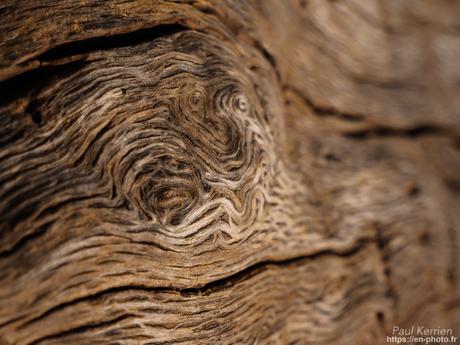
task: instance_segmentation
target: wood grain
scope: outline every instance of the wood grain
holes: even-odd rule
[[[435,7],[427,0],[419,3],[391,1],[125,1],[4,1],[0,6],[0,286],[0,344],[384,344],[393,325],[460,328],[459,250],[460,242],[460,97],[458,3],[445,0]]]

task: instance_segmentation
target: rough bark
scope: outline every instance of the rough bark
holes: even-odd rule
[[[445,0],[293,1],[267,0],[151,1],[2,0],[0,12],[0,344],[383,344],[393,325],[460,328],[459,248],[460,242],[460,41],[459,2]]]

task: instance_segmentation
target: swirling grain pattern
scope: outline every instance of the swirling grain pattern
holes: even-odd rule
[[[362,47],[376,31],[391,38],[390,31],[365,20],[370,9],[351,0],[342,4],[265,1],[108,1],[17,2],[8,0],[0,7],[1,27],[0,81],[0,344],[383,344],[392,326],[423,322],[427,327],[437,321],[446,327],[459,326],[458,285],[458,177],[460,170],[458,128],[451,124],[456,111],[432,89],[426,91],[416,77],[398,99],[386,71],[374,70],[361,58],[366,54],[381,67],[387,64]],[[331,53],[331,47],[342,47],[344,38],[326,12],[365,22],[370,36],[361,37],[346,58]],[[439,116],[419,111],[421,105],[407,94],[422,95],[430,93],[430,109],[449,108]],[[386,123],[382,110],[386,101],[391,112]],[[339,93],[340,85],[348,85],[350,93]],[[437,79],[445,87],[451,80]],[[413,109],[406,119],[400,113]],[[409,64],[413,57],[400,57]]]

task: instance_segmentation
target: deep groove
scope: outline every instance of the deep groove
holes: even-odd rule
[[[81,54],[82,55],[86,54],[92,51],[103,50],[131,46],[150,41],[163,37],[172,35],[179,32],[190,30],[186,27],[179,24],[164,24],[153,27],[142,29],[128,33],[116,34],[109,36],[95,37],[82,40],[65,43],[57,46],[39,55],[34,58],[41,61],[58,60],[69,56]]]
[[[335,117],[344,120],[352,122],[361,122],[365,119],[365,115],[354,113],[348,113],[342,112],[333,107],[325,106],[320,106],[316,104],[310,99],[303,94],[303,93],[296,89],[288,85],[284,85],[283,89],[291,91],[296,95],[301,98],[308,108],[312,110],[314,114],[320,117]]]
[[[363,140],[374,137],[403,137],[413,139],[418,138],[424,136],[441,134],[445,132],[441,128],[433,126],[424,125],[414,127],[405,129],[400,128],[382,127],[377,127],[361,130],[347,132],[343,133],[346,138],[357,140]]]
[[[254,46],[263,56],[266,60],[272,67],[274,70],[278,80],[281,80],[281,75],[279,70],[278,65],[273,55],[268,52],[258,41],[255,41]]]
[[[33,122],[38,125],[41,125],[42,121],[42,117],[40,111],[38,110],[38,106],[35,100],[32,100],[29,104],[26,109],[26,111],[31,117]]]
[[[94,300],[104,296],[127,291],[141,291],[178,293],[184,297],[196,295],[208,295],[214,292],[223,290],[234,287],[238,283],[244,281],[265,270],[270,266],[283,266],[295,264],[307,260],[312,260],[326,256],[332,256],[351,257],[360,251],[370,243],[376,243],[377,239],[360,239],[351,248],[347,248],[342,251],[338,251],[330,249],[321,250],[315,253],[279,260],[268,260],[259,262],[247,267],[240,271],[231,275],[199,286],[188,288],[183,288],[167,286],[163,286],[151,287],[143,285],[131,285],[109,288],[91,295],[83,296],[75,299],[55,306],[45,311],[39,315],[27,321],[17,328],[23,328],[39,320],[44,318],[58,310],[68,307],[87,300]],[[0,325],[2,327],[10,323],[10,321]]]
[[[76,72],[83,67],[86,63],[80,60],[81,61],[75,61],[62,65],[56,65],[42,66],[5,80],[0,83],[0,105],[6,104],[22,97],[29,97],[34,98],[39,92],[42,89],[54,81],[61,79]],[[39,115],[37,118],[37,103],[32,101],[26,111],[33,111],[29,113],[34,121],[41,120]]]

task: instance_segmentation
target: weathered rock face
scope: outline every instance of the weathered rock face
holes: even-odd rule
[[[459,3],[451,1],[318,1],[99,1],[3,0],[0,9],[0,344],[384,344],[394,325],[454,328],[454,335],[460,332],[459,248],[460,244],[460,42]]]

